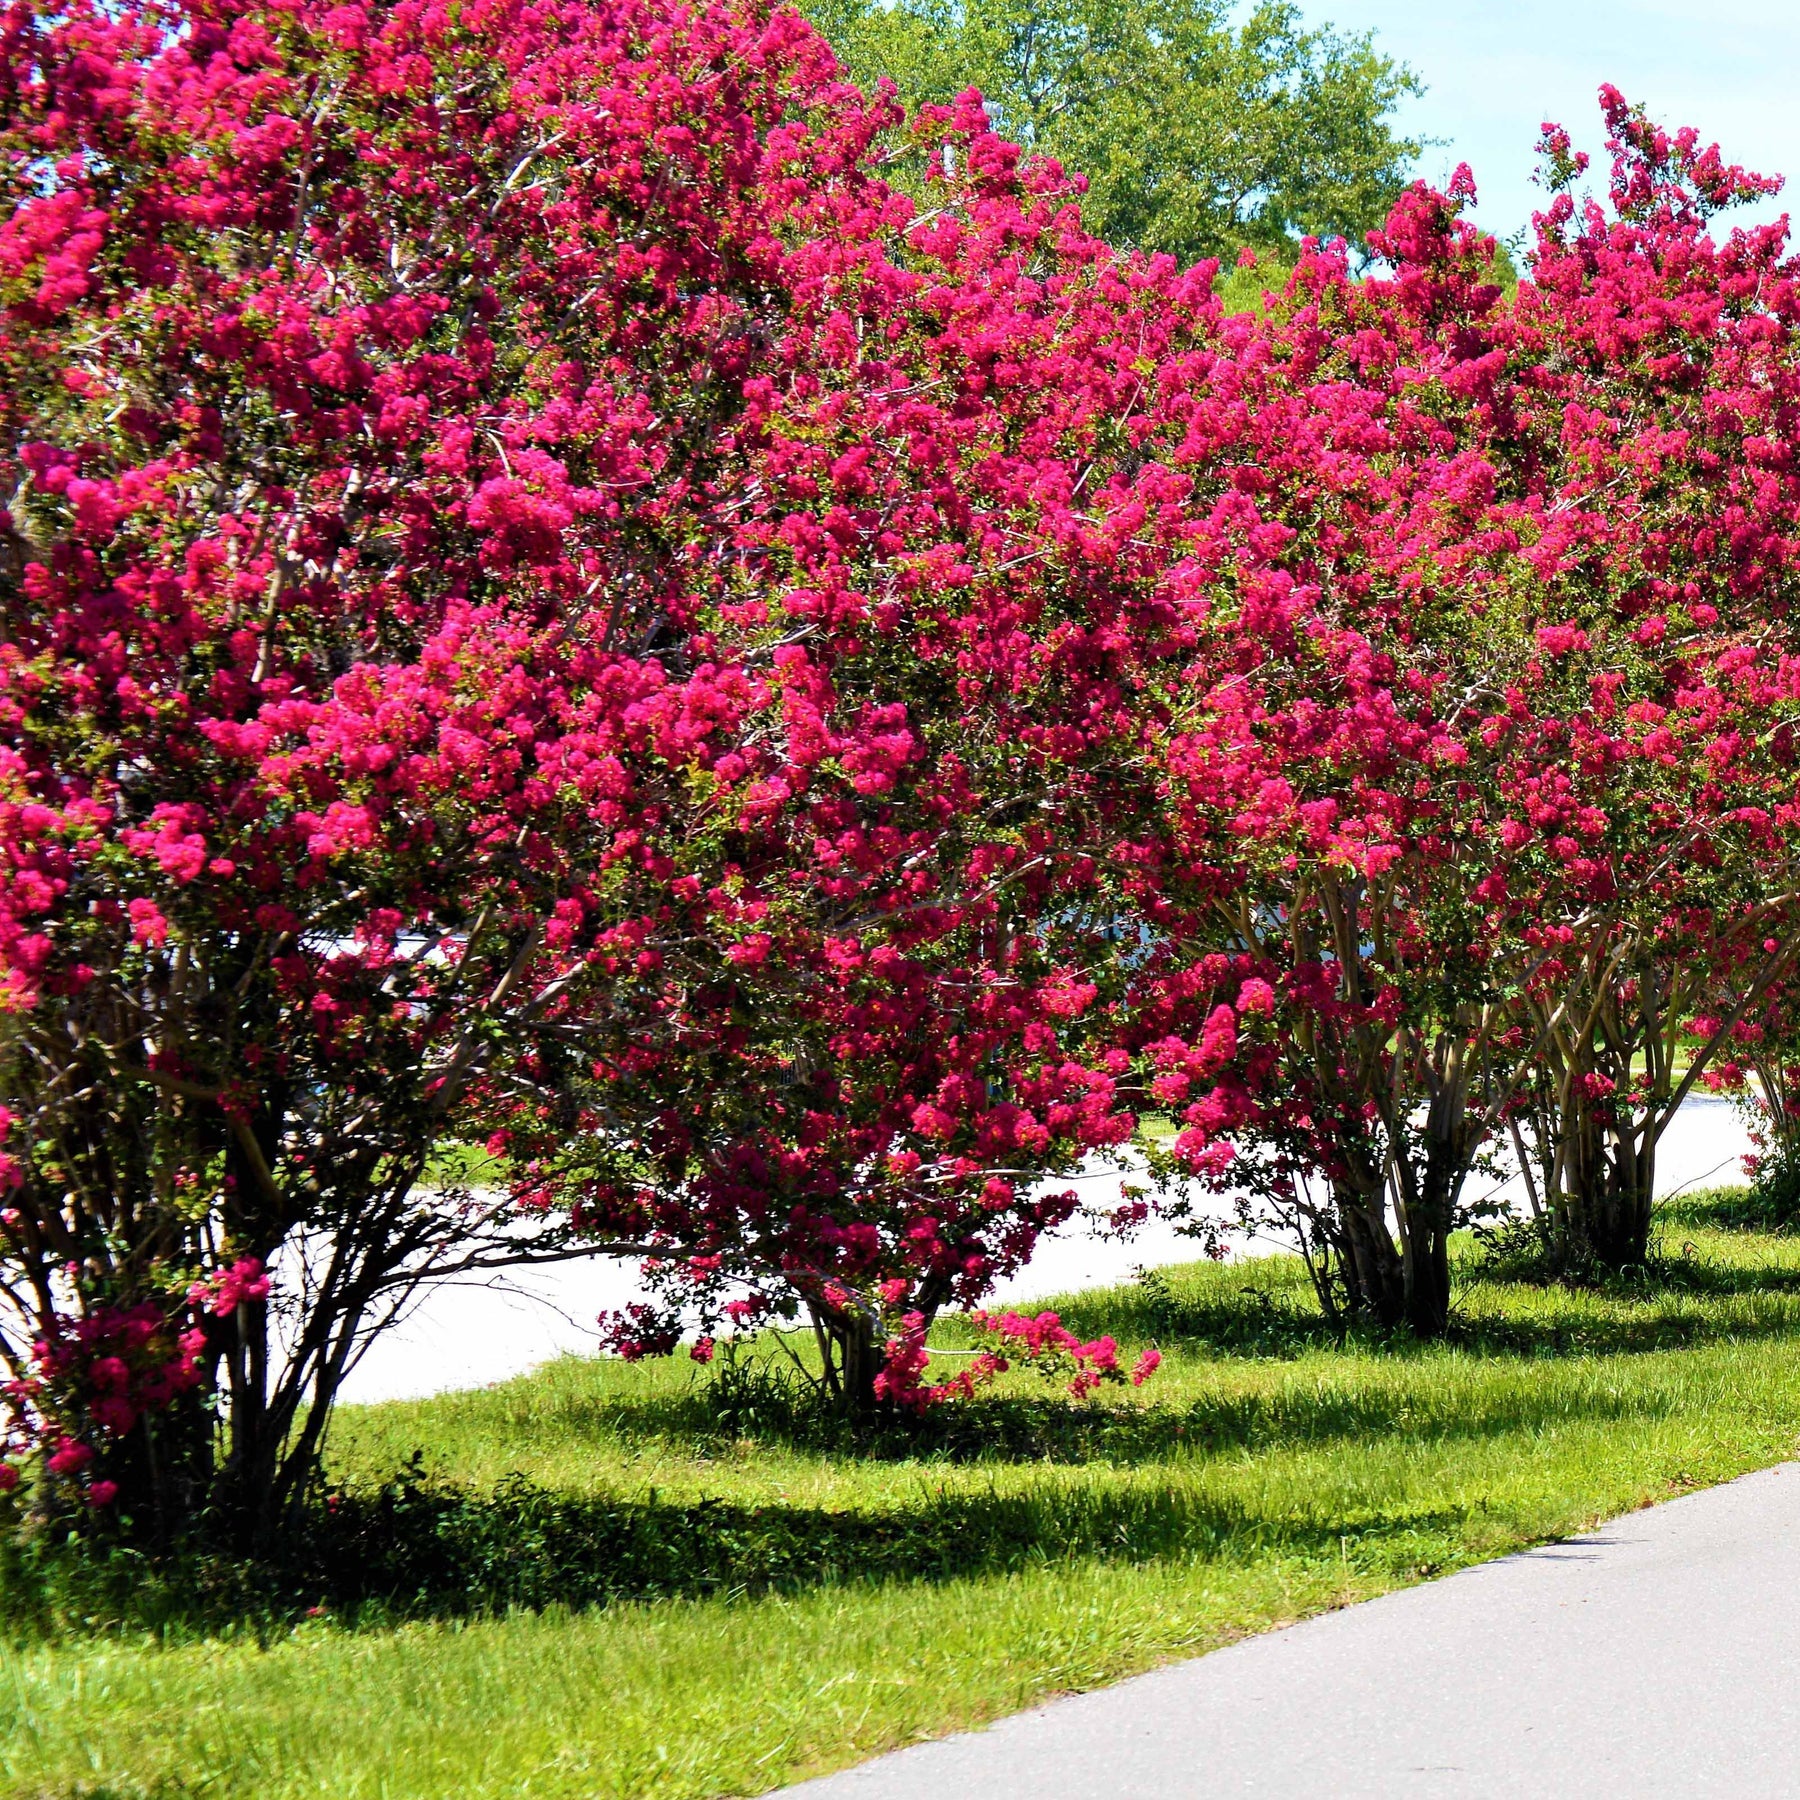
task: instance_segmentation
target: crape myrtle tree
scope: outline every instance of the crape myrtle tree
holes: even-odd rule
[[[1523,1020],[1541,1055],[1526,1111],[1555,1249],[1610,1269],[1643,1261],[1648,1244],[1657,1141],[1683,1099],[1792,972],[1796,953],[1795,618],[1800,499],[1789,448],[1800,425],[1799,286],[1784,223],[1712,239],[1710,217],[1778,186],[1728,166],[1691,131],[1665,134],[1608,88],[1601,92],[1612,160],[1606,207],[1561,192],[1539,221],[1533,280],[1517,311],[1527,350],[1545,366],[1544,405],[1520,409],[1524,435],[1561,446],[1567,464],[1545,537],[1564,618],[1542,627],[1503,732],[1516,748],[1506,775],[1520,842],[1535,860],[1513,882],[1547,960],[1524,988]],[[1566,190],[1582,171],[1564,133],[1550,129],[1545,140],[1552,182]],[[1559,908],[1540,904],[1547,887],[1573,890]]]
[[[1480,882],[1491,860],[1483,781],[1456,729],[1455,703],[1482,659],[1479,592],[1499,542],[1483,529],[1493,473],[1472,446],[1465,387],[1500,319],[1494,245],[1456,218],[1456,197],[1412,192],[1377,239],[1393,274],[1358,283],[1340,252],[1308,252],[1280,305],[1253,328],[1258,354],[1238,358],[1242,470],[1182,573],[1205,661],[1187,667],[1166,743],[1168,863],[1153,909],[1159,940],[1144,967],[1139,1016],[1151,1093],[1182,1125],[1170,1162],[1236,1187],[1247,1222],[1270,1217],[1297,1233],[1326,1310],[1441,1331],[1449,1308],[1447,1240],[1462,1185],[1511,1066]]]
[[[695,785],[668,887],[681,968],[656,1016],[612,1056],[594,1057],[580,999],[560,1009],[561,1050],[483,1084],[493,1144],[511,1159],[520,1206],[563,1213],[602,1250],[645,1255],[652,1298],[607,1322],[609,1341],[628,1355],[673,1349],[687,1321],[705,1357],[720,1323],[803,1317],[818,1338],[820,1379],[834,1404],[855,1415],[899,1394],[922,1331],[947,1303],[972,1304],[1074,1209],[1073,1193],[1040,1180],[1129,1135],[1116,1016],[1133,855],[1121,823],[1144,816],[1155,788],[1144,671],[1170,650],[1164,535],[1145,523],[1175,500],[1145,448],[1162,425],[1158,364],[1218,333],[1212,271],[1123,256],[1085,234],[1054,164],[1025,168],[972,103],[920,120],[934,135],[923,213],[805,348],[805,377],[773,383],[759,401],[761,496],[733,497],[732,545],[757,570],[757,589],[697,565],[695,585],[718,581],[718,618],[780,703]]]
[[[735,8],[13,7],[6,15],[3,395],[7,506],[0,556],[0,958],[5,1207],[0,1223],[13,1460],[43,1452],[39,1502],[161,1533],[208,1512],[240,1541],[267,1542],[304,1497],[333,1395],[370,1331],[424,1278],[603,1248],[718,1254],[682,1213],[727,1204],[765,1221],[769,1261],[808,1255],[867,1295],[884,1256],[922,1302],[974,1293],[1070,1204],[1036,1198],[1030,1176],[1129,1131],[1106,1062],[1079,1053],[1117,918],[1089,843],[1111,787],[1138,778],[1123,661],[1132,607],[1160,604],[1131,568],[1133,407],[1166,334],[1212,328],[1206,279],[1124,262],[1076,229],[1053,166],[1026,175],[973,114],[921,126],[947,202],[924,218],[868,166],[895,113],[844,88],[827,47],[794,15]],[[433,1154],[462,1136],[521,1128],[581,1144],[594,1181],[573,1197],[524,1141],[497,1193],[434,1177]],[[863,1357],[867,1308],[801,1273],[791,1286]],[[858,1207],[891,1197],[906,1229],[871,1255]]]
[[[0,907],[9,1205],[2,1219],[15,1442],[45,1449],[47,1504],[88,1503],[159,1531],[212,1506],[234,1533],[264,1540],[303,1490],[331,1399],[370,1322],[426,1272],[485,1268],[560,1247],[471,1194],[421,1184],[474,1078],[493,1061],[525,1054],[557,994],[597,983],[627,1018],[645,949],[631,896],[657,865],[642,831],[705,745],[759,703],[747,676],[657,660],[683,604],[667,547],[691,529],[684,498],[729,449],[742,385],[814,251],[863,216],[841,185],[872,130],[859,108],[834,108],[831,60],[795,21],[615,8],[17,8],[6,14],[5,437],[8,501],[0,659],[5,880]]]
[[[1707,237],[1708,214],[1765,187],[1696,142],[1659,133],[1607,92],[1615,164],[1607,208],[1558,199],[1541,222],[1535,278],[1506,309],[1480,277],[1480,247],[1438,196],[1411,196],[1384,236],[1393,278],[1349,288],[1329,262],[1307,258],[1262,335],[1278,375],[1265,405],[1287,413],[1239,484],[1235,537],[1197,583],[1212,669],[1170,740],[1171,872],[1192,856],[1199,881],[1169,883],[1145,1016],[1152,1090],[1185,1124],[1176,1162],[1233,1177],[1304,1231],[1326,1297],[1376,1318],[1441,1330],[1449,1297],[1444,1242],[1472,1163],[1501,1129],[1517,1143],[1558,1254],[1616,1268],[1646,1254],[1656,1139],[1721,1045],[1792,967],[1795,844],[1792,651],[1794,276],[1780,228]]]

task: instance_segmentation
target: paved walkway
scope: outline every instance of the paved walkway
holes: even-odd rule
[[[1027,1800],[1182,1800],[1234,1796],[1570,1800],[1655,1800],[1664,1796],[1792,1796],[1800,1793],[1800,1464],[1790,1464],[1619,1519],[1586,1537],[1516,1556],[1277,1631],[1106,1689],[1058,1701],[977,1732],[914,1748],[785,1792],[801,1800],[958,1800],[969,1794]]]

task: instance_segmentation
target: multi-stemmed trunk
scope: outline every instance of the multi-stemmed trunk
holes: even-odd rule
[[[834,1307],[820,1302],[808,1307],[821,1359],[821,1382],[828,1405],[842,1418],[858,1423],[874,1416],[878,1402],[875,1380],[883,1365],[883,1354],[870,1313],[853,1306]]]
[[[1399,1238],[1389,1220],[1388,1196],[1384,1188],[1369,1196],[1342,1182],[1336,1188],[1333,1226],[1343,1309],[1346,1316],[1389,1328],[1405,1325],[1424,1339],[1441,1336],[1448,1326],[1450,1298],[1448,1240],[1453,1208],[1447,1199],[1432,1199],[1428,1182],[1411,1204],[1396,1209]]]
[[[1538,1077],[1526,1109],[1534,1131],[1543,1190],[1540,1206],[1549,1251],[1565,1273],[1616,1273],[1644,1266],[1650,1254],[1658,1139],[1741,1020],[1788,976],[1800,939],[1761,936],[1769,927],[1761,909],[1741,924],[1757,941],[1741,967],[1721,977],[1704,958],[1629,939],[1618,946],[1599,933],[1559,994],[1531,1004]],[[1687,1037],[1695,1014],[1710,1013],[1710,1029],[1698,1042]],[[1787,895],[1769,910],[1791,904]]]
[[[1613,1118],[1599,1108],[1584,1110],[1569,1129],[1563,1200],[1565,1236],[1575,1254],[1605,1273],[1616,1273],[1643,1265],[1649,1256],[1657,1140],[1656,1119]]]
[[[1390,1328],[1399,1324],[1407,1312],[1406,1275],[1403,1254],[1395,1243],[1388,1223],[1385,1186],[1377,1179],[1373,1186],[1342,1178],[1333,1184],[1335,1227],[1343,1310],[1348,1316]]]
[[[1407,1318],[1415,1333],[1425,1337],[1441,1336],[1449,1324],[1450,1296],[1449,1238],[1455,1223],[1464,1180],[1489,1127],[1469,1108],[1467,1033],[1442,1034],[1433,1050],[1426,1083],[1428,1095],[1421,1135],[1422,1154],[1396,1159],[1401,1190],[1400,1213],[1406,1267]]]
[[[1370,1155],[1350,1159],[1334,1186],[1336,1236],[1346,1310],[1384,1326],[1407,1325],[1418,1337],[1435,1338],[1446,1332],[1450,1314],[1449,1241],[1465,1176],[1488,1127],[1469,1107],[1469,1037],[1480,1043],[1486,1034],[1459,1021],[1458,1031],[1440,1033],[1429,1042],[1407,1031],[1398,1034],[1393,1055],[1410,1059],[1380,1105],[1382,1166]],[[1401,1113],[1407,1095],[1421,1087],[1426,1095],[1423,1121]]]

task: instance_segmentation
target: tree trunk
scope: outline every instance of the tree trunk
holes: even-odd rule
[[[1426,1167],[1406,1210],[1406,1320],[1418,1337],[1441,1338],[1448,1326],[1450,1301],[1448,1243],[1461,1176],[1460,1162],[1453,1145],[1428,1136]]]
[[[1612,1273],[1643,1266],[1648,1259],[1651,1224],[1651,1184],[1643,1177],[1638,1158],[1628,1153],[1608,1158],[1601,1178],[1592,1188],[1577,1195],[1579,1233],[1596,1264]]]
[[[1406,1321],[1416,1335],[1427,1340],[1443,1336],[1449,1323],[1450,1286],[1447,1250],[1447,1231],[1433,1228],[1423,1249],[1416,1247],[1410,1265],[1406,1299]]]
[[[1346,1181],[1333,1184],[1340,1237],[1340,1260],[1345,1288],[1345,1311],[1352,1317],[1390,1327],[1400,1323],[1406,1312],[1406,1286],[1403,1259],[1388,1228],[1382,1191],[1378,1186],[1372,1194]]]
[[[1424,1167],[1418,1174],[1405,1168],[1406,1318],[1415,1333],[1424,1338],[1442,1337],[1448,1325],[1450,1305],[1448,1240],[1455,1221],[1457,1203],[1470,1161],[1480,1142],[1480,1132],[1467,1115],[1460,1078],[1450,1079],[1437,1090],[1427,1109],[1424,1133]]]
[[[877,1400],[874,1383],[883,1361],[870,1316],[858,1311],[814,1304],[809,1307],[822,1358],[825,1388],[841,1417],[864,1421],[876,1412]]]
[[[1644,1265],[1649,1254],[1656,1147],[1653,1123],[1638,1130],[1592,1113],[1580,1119],[1573,1138],[1564,1185],[1565,1238],[1577,1256],[1583,1256],[1604,1272],[1615,1273]]]

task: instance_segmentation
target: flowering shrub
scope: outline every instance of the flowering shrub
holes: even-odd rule
[[[882,1370],[874,1379],[877,1397],[906,1411],[923,1412],[954,1398],[967,1398],[1015,1364],[1036,1369],[1047,1381],[1064,1381],[1071,1398],[1082,1399],[1106,1382],[1141,1387],[1162,1363],[1161,1351],[1151,1347],[1140,1353],[1129,1371],[1120,1366],[1117,1342],[1108,1335],[1085,1343],[1062,1325],[1058,1314],[1046,1310],[1036,1315],[975,1313],[974,1322],[1000,1340],[997,1348],[979,1351],[947,1381],[932,1384],[925,1380],[930,1354],[925,1342],[928,1321],[917,1311],[903,1317],[885,1345]]]
[[[834,283],[828,318],[795,309],[809,376],[758,396],[751,493],[736,497],[706,555],[748,557],[708,618],[707,654],[731,655],[769,707],[694,783],[693,802],[661,834],[667,916],[645,940],[661,986],[630,1037],[598,1056],[572,999],[530,1073],[484,1083],[476,1099],[516,1169],[518,1205],[569,1219],[601,1247],[647,1256],[668,1346],[684,1311],[703,1325],[804,1314],[817,1331],[828,1383],[848,1409],[874,1403],[887,1320],[976,1301],[1076,1205],[1052,1179],[1134,1128],[1118,1084],[1131,1059],[1117,1043],[1123,826],[1153,805],[1141,670],[1164,653],[1166,547],[1143,529],[1148,510],[1176,507],[1164,471],[1140,466],[1164,399],[1144,370],[1211,341],[1223,326],[1208,271],[1121,257],[1082,233],[1054,166],[1025,166],[965,108],[921,115],[932,210],[914,226],[909,202],[882,200],[893,235],[864,249],[855,284]],[[619,1346],[652,1341],[630,1323]]]
[[[191,1515],[205,1501],[265,1535],[309,1479],[330,1397],[365,1336],[425,1277],[596,1247],[652,1255],[699,1287],[753,1274],[756,1304],[809,1306],[866,1393],[872,1286],[903,1279],[926,1311],[1015,1265],[1072,1204],[1035,1180],[1130,1132],[1112,1064],[1086,1048],[1105,1000],[1087,973],[1113,917],[1091,850],[1138,728],[1125,701],[1133,611],[1156,603],[1131,565],[1130,419],[1144,356],[1213,316],[1205,280],[1147,273],[1079,234],[1054,167],[1024,173],[971,107],[919,121],[946,203],[926,218],[867,165],[893,111],[843,87],[829,52],[794,15],[757,8],[499,4],[447,12],[406,6],[11,7],[3,121],[7,215],[0,229],[0,454],[9,498],[0,549],[0,975],[10,1208],[0,1288],[24,1341],[144,1306],[177,1332],[197,1290],[200,1380],[96,1453],[130,1517]],[[434,1149],[477,1129],[522,1173],[506,1192],[430,1181]]]
[[[622,1355],[672,1349],[679,1322],[807,1317],[842,1405],[917,1404],[929,1321],[980,1298],[1076,1207],[1058,1179],[1130,1135],[1144,1094],[1180,1118],[1172,1167],[1302,1213],[1350,1304],[1442,1329],[1449,1233],[1473,1158],[1504,1127],[1536,1147],[1549,1211],[1614,1263],[1642,1250],[1657,1131],[1718,1046],[1789,974],[1793,920],[1796,281],[1778,229],[1710,237],[1708,215],[1767,186],[1605,97],[1616,157],[1608,207],[1553,200],[1518,302],[1501,307],[1490,246],[1456,217],[1469,188],[1408,194],[1379,240],[1388,272],[1355,281],[1340,250],[1312,246],[1268,319],[1222,317],[1210,267],[1119,254],[1083,231],[1063,172],[998,140],[973,99],[908,120],[854,93],[801,20],[755,1],[431,5],[13,3],[0,118],[0,1282],[17,1448],[127,1519],[212,1514],[265,1538],[305,1493],[344,1369],[421,1279],[589,1252],[646,1257],[653,1299],[607,1328]],[[1001,1338],[1085,1389],[1117,1373],[1108,1351],[1022,1330]],[[435,1155],[473,1137],[496,1159],[492,1184],[438,1178]],[[1703,1052],[1678,1076],[1675,1037],[1704,1019]]]
[[[1477,1155],[1510,1129],[1551,1233],[1611,1267],[1643,1258],[1657,1137],[1672,1111],[1795,955],[1793,559],[1800,493],[1779,450],[1797,423],[1796,272],[1778,228],[1708,236],[1712,211],[1767,189],[1685,135],[1662,135],[1606,91],[1614,159],[1609,209],[1558,196],[1541,220],[1531,279],[1501,308],[1482,240],[1455,217],[1470,188],[1409,195],[1381,238],[1392,274],[1360,283],[1327,251],[1306,257],[1241,372],[1248,464],[1226,524],[1193,531],[1208,575],[1194,609],[1206,657],[1183,671],[1192,698],[1170,736],[1169,867],[1144,980],[1142,1065],[1152,1093],[1181,1120],[1174,1167],[1241,1190],[1300,1229],[1326,1301],[1439,1331],[1449,1302],[1446,1242]],[[1568,140],[1546,133],[1553,165]]]

